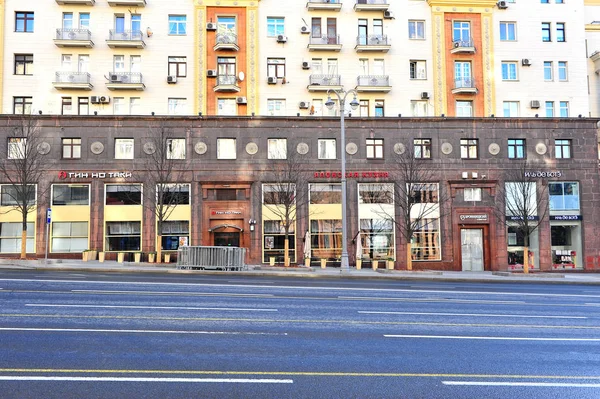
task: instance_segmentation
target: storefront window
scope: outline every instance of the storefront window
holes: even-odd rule
[[[394,222],[395,213],[394,206],[394,189],[393,184],[385,183],[360,183],[358,187],[359,234],[355,239],[360,246],[356,249],[361,253],[356,255],[364,260],[373,259],[382,259],[395,258],[395,245]]]
[[[81,252],[88,249],[88,222],[52,222],[52,239],[51,252]]]
[[[162,205],[188,205],[190,202],[190,184],[164,184],[162,192]]]
[[[415,261],[422,261],[441,260],[440,234],[440,225],[439,218],[424,218],[417,224],[412,241],[412,259]]]
[[[577,182],[556,182],[552,183],[549,183],[548,187],[550,198],[550,211],[563,210],[579,210],[579,186]]]
[[[264,237],[263,244],[263,262],[268,262],[270,257],[275,257],[277,262],[284,262],[285,233],[285,229],[281,222],[277,220],[265,220],[263,226]],[[289,256],[292,261],[295,261],[295,233],[294,226],[291,224],[288,238],[289,240]]]
[[[516,224],[507,228],[508,262],[509,268],[514,269],[519,269],[523,268],[524,262],[524,258],[525,236],[520,229],[519,230]],[[529,256],[529,268],[539,268],[539,248],[538,231],[537,229],[529,235],[529,244],[528,248]]]
[[[69,205],[89,205],[89,185],[56,184],[52,186],[52,206]]]
[[[131,222],[106,222],[106,243],[105,247],[107,251],[140,251],[141,235],[141,222],[137,221]]]
[[[106,205],[141,205],[141,185],[127,185],[107,184],[105,189],[106,191]]]
[[[0,223],[0,253],[19,253],[21,250],[21,245],[22,223],[18,222],[7,222],[3,223]],[[27,228],[26,251],[29,253],[34,252],[34,223],[27,223]]]
[[[184,246],[189,245],[189,221],[163,221],[161,230],[162,236],[162,250],[177,250],[180,246]]]
[[[341,204],[341,184],[310,184],[310,204]]]
[[[342,225],[341,220],[335,219],[322,219],[320,220],[311,220],[310,227],[312,253],[315,258],[336,260],[341,257],[342,237]]]

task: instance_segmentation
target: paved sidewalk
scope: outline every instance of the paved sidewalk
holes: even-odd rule
[[[600,285],[600,273],[533,273],[526,275],[522,273],[504,272],[465,272],[443,271],[408,271],[380,269],[376,271],[369,269],[356,270],[353,266],[349,271],[341,272],[339,268],[320,268],[292,267],[248,266],[248,270],[235,272],[188,270],[178,270],[175,264],[161,264],[107,261],[103,262],[95,261],[84,262],[79,260],[59,260],[49,259],[47,264],[42,260],[34,260],[0,259],[0,269],[27,270],[76,271],[115,273],[166,273],[175,274],[250,275],[282,277],[331,278],[366,279],[415,280],[475,282],[513,282],[568,284],[587,284]]]

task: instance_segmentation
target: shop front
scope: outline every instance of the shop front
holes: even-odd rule
[[[458,208],[453,216],[453,238],[455,243],[454,250],[458,255],[455,259],[455,266],[457,270],[466,271],[478,271],[493,270],[493,266],[491,262],[491,255],[495,250],[495,243],[491,235],[490,225],[493,218],[493,211],[488,208]]]

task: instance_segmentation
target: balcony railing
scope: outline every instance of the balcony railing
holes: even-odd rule
[[[341,85],[341,75],[310,75],[310,85],[323,86],[337,86]]]
[[[143,77],[141,73],[137,72],[109,72],[108,75],[109,82],[107,84],[107,88],[110,90],[144,90],[145,86],[143,82]]]
[[[358,36],[357,39],[357,45],[362,46],[375,46],[388,45],[390,44],[387,35],[369,35],[367,36]]]
[[[216,33],[216,43],[213,50],[233,50],[238,51],[239,49],[238,43],[238,38],[236,34],[228,32],[230,33]]]
[[[339,35],[327,36],[329,35],[324,35],[319,37],[315,37],[311,36],[309,40],[309,44],[312,45],[339,45],[341,44]]]
[[[133,30],[117,31],[112,28],[109,32],[109,37],[107,40],[107,44],[112,48],[120,47],[123,48],[145,48],[145,43],[143,40],[143,33],[137,30]]]
[[[385,11],[389,9],[389,5],[387,0],[356,0],[354,7],[355,11]]]
[[[326,10],[339,11],[342,6],[341,0],[308,0],[308,1],[306,6],[308,10]]]
[[[94,44],[91,39],[91,31],[87,29],[56,29],[56,32],[54,41],[57,47],[84,47],[91,48]]]
[[[455,79],[454,90],[453,88],[452,93],[456,94],[457,93],[477,93],[477,89],[475,85],[475,83],[473,79],[469,77],[470,78],[465,78]]]
[[[459,53],[463,52],[472,53],[475,51],[474,43],[472,38],[467,39],[455,40],[453,42],[453,47],[451,51],[453,53]]]
[[[357,86],[389,86],[389,75],[362,75],[357,78]]]
[[[356,0],[356,4],[360,4],[379,5],[386,5],[388,4],[387,0]]]
[[[57,89],[70,89],[91,90],[93,86],[92,87],[91,80],[91,75],[87,72],[55,72],[55,80],[52,85]]]
[[[237,84],[238,79],[236,75],[218,75],[216,79],[216,86],[214,87],[214,91],[223,92],[239,92],[240,88]]]

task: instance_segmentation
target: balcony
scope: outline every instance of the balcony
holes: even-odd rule
[[[95,0],[56,0],[56,3],[60,5],[93,5],[95,4]]]
[[[237,84],[237,76],[233,75],[218,75],[216,79],[216,85],[214,88],[214,92],[239,92],[240,88]]]
[[[475,52],[474,41],[473,43],[472,37],[471,39],[465,40],[457,40],[453,41],[453,43],[452,48],[450,52],[453,54],[474,54]]]
[[[387,53],[391,47],[390,41],[387,35],[370,35],[366,36],[357,36],[357,43],[354,49],[358,52],[380,52]]]
[[[95,45],[91,39],[91,34],[90,30],[86,29],[56,29],[56,34],[54,42],[57,47],[72,47],[91,48]]]
[[[342,88],[340,75],[322,75],[310,75],[309,82],[307,89],[311,92],[321,91],[336,90],[341,90]]]
[[[58,90],[70,89],[77,90],[90,90],[94,87],[91,83],[91,75],[86,72],[56,72],[55,76],[55,80],[53,83],[54,88]]]
[[[473,79],[469,77],[470,78],[455,79],[454,89],[452,89],[452,94],[476,94],[479,90],[475,87],[475,83]]]
[[[136,90],[140,91],[145,90],[145,84],[143,83],[142,74],[138,72],[109,72],[108,75],[109,81],[106,85],[107,89],[112,90]]]
[[[110,48],[144,48],[146,45],[143,39],[143,35],[141,31],[136,31],[128,30],[121,32],[117,32],[113,28],[109,32],[109,39],[106,40],[107,44]]]
[[[317,10],[322,11],[340,11],[342,7],[341,0],[308,0],[306,7],[308,11],[313,11]]]
[[[387,0],[356,0],[354,7],[354,11],[387,11],[389,7]]]
[[[594,51],[589,58],[591,59],[594,64],[595,73],[598,74],[600,73],[600,51]]]
[[[222,50],[231,51],[239,51],[239,47],[237,43],[237,35],[233,33],[216,33],[216,43],[214,47],[213,46],[214,51]]]
[[[108,0],[109,7],[110,6],[121,6],[140,7],[145,7],[146,5],[146,0]]]
[[[389,83],[389,75],[381,75],[377,76],[369,75],[362,75],[357,77],[357,85],[355,88],[357,92],[381,92],[388,93],[392,88]]]
[[[324,35],[320,37],[310,37],[308,47],[309,51],[332,51],[339,52],[342,47],[339,35],[331,36]]]

